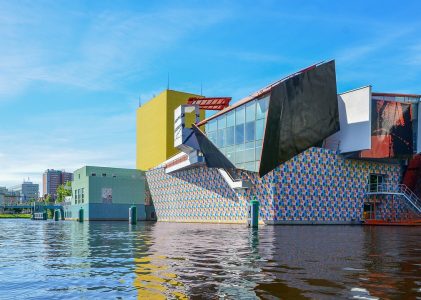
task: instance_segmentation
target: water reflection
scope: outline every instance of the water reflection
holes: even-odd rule
[[[414,299],[421,296],[421,228],[411,227],[297,226],[261,227],[258,231],[239,225],[148,223],[130,225],[124,222],[48,222],[24,220],[0,220],[0,298],[60,299],[64,298],[147,299],[331,299],[345,298],[366,299]]]

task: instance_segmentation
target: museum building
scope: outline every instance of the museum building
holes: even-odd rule
[[[230,97],[208,97],[167,90],[137,109],[137,167],[146,173],[146,201],[153,203],[158,221],[229,223],[247,223],[250,200],[256,199],[260,202],[259,221],[266,224],[359,224],[363,222],[406,223],[421,220],[421,148],[420,95],[408,95],[373,92],[370,85],[337,94],[335,61],[328,61],[304,69],[267,86],[230,106]],[[212,116],[205,118],[205,110],[217,111]],[[155,130],[160,125],[163,130]],[[153,153],[153,161],[149,153]]]

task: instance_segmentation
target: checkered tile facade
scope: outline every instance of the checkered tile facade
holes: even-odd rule
[[[151,170],[146,173],[152,199],[159,221],[200,222],[246,223],[247,218],[248,204],[251,199],[255,198],[260,201],[260,217],[262,221],[269,222],[301,221],[310,222],[345,222],[362,220],[364,202],[368,200],[365,194],[370,173],[385,174],[386,183],[400,183],[401,168],[398,164],[382,163],[345,159],[331,150],[320,148],[311,148],[286,162],[262,178],[253,172],[239,171],[245,179],[251,180],[253,184],[252,188],[238,192],[232,190],[216,169],[211,169],[204,166],[166,174],[164,168],[158,168]],[[383,210],[387,211],[391,204],[384,200]],[[406,211],[401,205],[395,204],[398,210]]]

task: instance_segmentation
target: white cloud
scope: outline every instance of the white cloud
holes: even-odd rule
[[[0,102],[24,93],[32,86],[65,87],[75,88],[80,91],[108,91],[122,95],[126,99],[116,99],[116,105],[103,106],[98,98],[82,107],[70,105],[64,112],[45,108],[46,113],[34,113],[22,115],[17,125],[8,125],[7,134],[0,132],[0,185],[10,186],[18,183],[29,176],[34,182],[41,183],[43,171],[48,168],[64,169],[72,171],[85,165],[97,165],[135,168],[135,112],[138,96],[124,88],[128,80],[139,81],[150,73],[151,66],[162,54],[192,35],[227,18],[229,13],[224,9],[192,8],[181,9],[168,6],[152,11],[116,11],[98,10],[85,13],[73,9],[70,2],[66,4],[47,1],[41,4],[33,2],[0,2]],[[138,91],[143,103],[159,92],[152,89]]]
[[[93,118],[86,116],[79,119],[83,124],[69,128],[52,128],[47,139],[41,134],[34,135],[24,130],[14,130],[9,136],[0,136],[0,144],[9,146],[3,148],[0,157],[0,185],[13,185],[18,183],[28,176],[36,183],[41,183],[43,171],[49,168],[64,169],[71,172],[85,165],[93,165],[135,168],[135,152],[134,117],[122,114],[115,114],[101,121],[99,117]],[[94,122],[95,126],[86,126],[87,122]],[[32,121],[43,116],[39,116],[30,120]],[[131,138],[125,137],[131,134]]]
[[[7,95],[17,93],[23,90],[31,83],[39,81],[67,85],[90,90],[108,90],[116,87],[116,83],[121,82],[130,77],[145,74],[153,58],[157,58],[161,53],[169,50],[172,46],[191,33],[219,22],[227,18],[227,12],[222,10],[202,9],[180,9],[168,7],[158,12],[118,12],[104,11],[93,15],[75,14],[63,14],[63,21],[55,16],[53,11],[38,7],[30,7],[35,11],[30,11],[25,7],[16,14],[21,7],[7,7],[0,15],[0,27],[5,26],[8,30],[0,30],[0,50],[0,94]],[[33,27],[40,31],[44,30],[45,34],[30,35]],[[76,24],[81,27],[70,31],[68,27]],[[26,24],[26,20],[31,20],[31,25]],[[21,16],[10,19],[10,15]],[[75,41],[69,45],[67,39]],[[81,29],[82,33],[76,31]]]
[[[409,27],[404,29],[397,29],[393,31],[389,31],[386,36],[384,30],[377,32],[369,39],[361,40],[359,44],[349,45],[351,46],[344,45],[344,50],[340,51],[337,55],[337,59],[340,64],[353,64],[361,60],[366,59],[375,54],[385,49],[385,47],[395,44],[398,40],[414,30]]]

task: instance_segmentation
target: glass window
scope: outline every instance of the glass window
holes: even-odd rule
[[[247,122],[245,125],[245,141],[247,142],[254,141],[255,137],[255,122]]]
[[[236,115],[236,122],[237,126],[239,124],[243,124],[245,121],[245,110],[244,106],[242,106],[238,107],[235,111]]]
[[[256,118],[255,113],[256,115],[255,101],[252,101],[246,104],[246,122],[255,121]]]
[[[233,163],[235,163],[235,147],[233,146],[231,146],[226,148],[226,157]]]
[[[223,115],[217,118],[217,124],[218,130],[221,129],[227,128],[226,127],[226,115]]]
[[[234,143],[234,128],[236,127],[232,126],[231,127],[227,127],[226,130],[226,141],[225,141],[227,146],[233,145]]]
[[[256,121],[256,128],[255,139],[258,140],[264,139],[263,138],[264,133],[265,119],[260,119]]]
[[[210,132],[212,131],[216,131],[217,129],[217,123],[215,119],[212,120],[207,123],[208,127],[208,131]]]
[[[225,129],[221,129],[217,131],[218,135],[217,133],[217,141],[216,145],[219,147],[224,147],[225,145]]]
[[[244,161],[244,152],[245,152],[244,150],[240,151],[237,150],[235,156],[235,160],[236,164],[242,164]]]
[[[235,111],[233,110],[229,112],[228,111],[227,116],[226,125],[227,127],[234,126],[235,126]]]
[[[236,125],[235,130],[235,144],[240,144],[244,143],[244,124],[238,124],[240,125]]]
[[[269,101],[269,95],[256,101],[257,103],[256,115],[256,119],[261,119],[266,117],[266,113],[268,109]]]
[[[210,132],[207,134],[208,138],[212,141],[212,143],[216,145],[217,139],[217,133],[215,130],[214,132]]]
[[[250,162],[244,163],[244,165],[243,169],[246,170],[250,171],[255,172],[255,162],[253,161],[254,162]]]
[[[250,162],[255,160],[255,146],[254,142],[250,142],[245,144],[244,158],[244,162]]]
[[[257,146],[255,149],[255,158],[256,160],[260,160],[261,156],[262,147],[261,146]],[[257,142],[256,143],[257,145]]]

